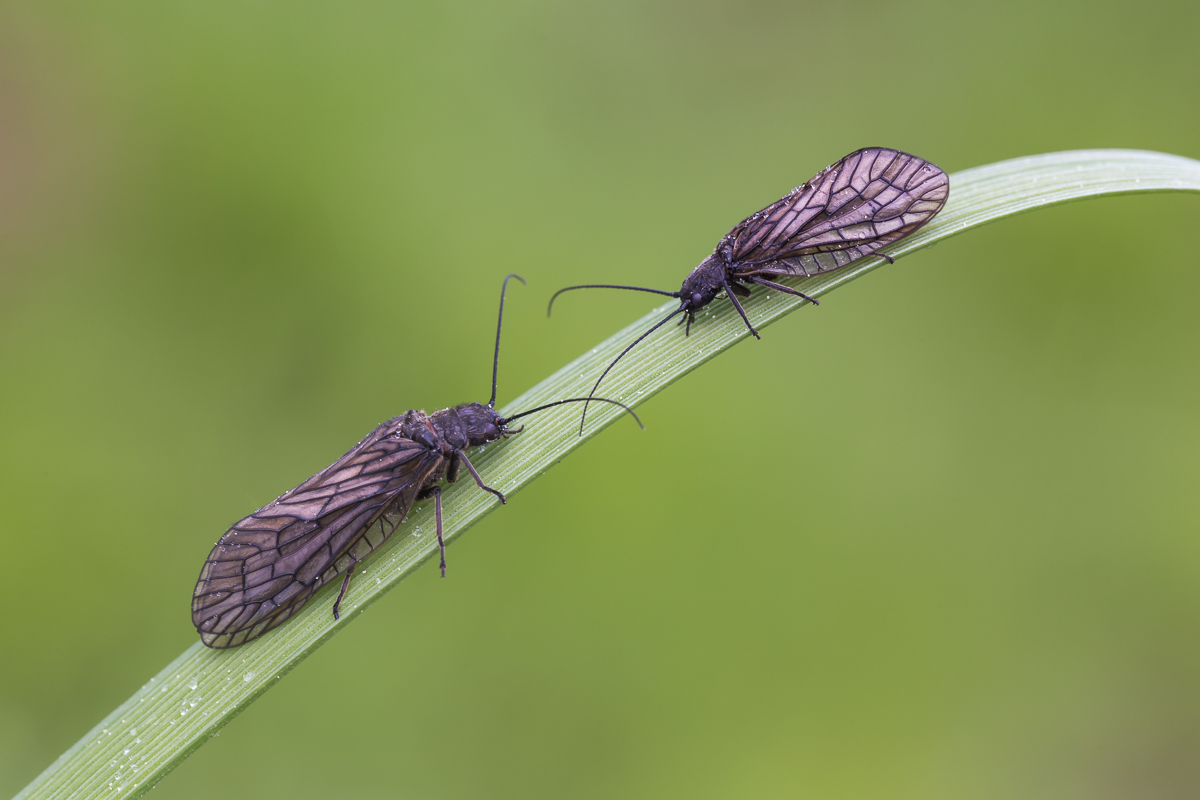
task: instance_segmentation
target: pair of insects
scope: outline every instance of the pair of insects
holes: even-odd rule
[[[948,196],[948,178],[940,168],[917,157],[891,149],[867,148],[846,156],[779,200],[735,226],[675,292],[633,286],[594,284],[566,287],[555,294],[582,288],[613,288],[655,293],[679,299],[681,305],[642,334],[607,366],[586,398],[567,398],[504,418],[495,411],[496,378],[506,279],[502,287],[490,402],[465,404],[435,412],[410,411],[381,424],[334,464],[231,527],[215,545],[203,567],[191,601],[193,621],[205,644],[218,649],[238,646],[283,623],[305,605],[318,589],[342,576],[342,587],[332,608],[335,619],[357,564],[399,528],[416,500],[433,497],[443,577],[445,568],[440,481],[454,482],[464,466],[480,488],[505,502],[505,495],[486,484],[469,460],[466,450],[522,432],[509,426],[515,420],[561,404],[584,402],[583,418],[591,401],[609,403],[637,416],[620,402],[595,396],[602,381],[619,360],[650,334],[678,315],[689,332],[696,313],[724,292],[754,336],[759,337],[738,298],[748,296],[752,285],[794,295],[816,304],[814,298],[778,282],[782,278],[820,275],[873,255],[893,261],[882,249],[915,232],[941,210]]]

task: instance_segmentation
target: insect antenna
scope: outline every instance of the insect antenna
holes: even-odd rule
[[[530,415],[549,408],[568,403],[593,401],[609,403],[618,406],[633,417],[641,429],[646,430],[638,415],[629,407],[617,401],[605,398],[590,397],[588,398],[574,398],[558,400],[499,420],[500,424],[506,424],[518,418]]]
[[[553,304],[556,298],[564,292],[578,289],[597,288],[608,288],[629,290],[660,294],[661,295],[679,298],[681,293],[642,287],[619,285],[597,284],[592,284],[588,285],[579,285],[566,287],[557,291],[550,299],[547,310],[547,316],[550,317]]]
[[[505,278],[502,285],[498,318],[497,331],[494,353],[493,364],[493,375],[491,395],[488,405],[489,408],[494,408],[496,398],[497,390],[498,357],[503,316],[504,300],[508,281],[512,278],[519,280],[523,285],[527,285],[525,280],[520,276],[514,273],[510,273]]]
[[[620,353],[608,366],[594,384],[588,398],[585,399],[585,405],[581,416],[580,433],[581,437],[586,417],[588,402],[593,399],[602,399],[595,397],[595,393],[604,378],[619,361],[638,344],[648,336],[672,318],[686,309],[686,305],[681,305],[678,309],[674,310],[640,336]]]

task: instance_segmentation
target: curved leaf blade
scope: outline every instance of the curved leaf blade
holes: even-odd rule
[[[285,626],[259,640],[232,651],[212,651],[196,642],[71,748],[19,794],[17,798],[139,797],[320,645],[437,551],[430,502],[413,510],[402,530],[361,567],[336,623],[329,612],[335,593],[326,591]],[[1033,209],[1091,197],[1146,192],[1200,192],[1200,161],[1150,151],[1086,150],[1032,156],[965,170],[951,175],[951,196],[944,210],[928,226],[889,250],[897,258],[969,229]],[[670,327],[659,331],[628,356],[606,382],[604,394],[635,406],[750,334],[729,303],[713,303],[686,339]],[[584,438],[577,437],[578,409],[567,405],[538,416],[530,434],[490,447],[474,462],[490,483],[511,495],[622,415],[610,405],[592,410]],[[633,323],[537,385],[502,410],[509,413],[563,397],[583,395],[607,362],[675,304],[674,300]],[[454,539],[498,505],[494,498],[476,490],[471,481],[461,481],[444,493],[446,538]],[[805,304],[794,297],[759,290],[743,303],[755,324],[763,328]],[[840,270],[793,284],[809,295],[820,296],[887,263],[871,257]]]

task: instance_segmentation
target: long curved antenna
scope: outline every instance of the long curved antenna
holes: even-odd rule
[[[527,285],[525,280],[520,276],[514,273],[510,273],[505,278],[502,285],[501,295],[493,362],[493,375],[491,397],[487,405],[490,408],[494,408],[497,391],[497,381],[498,359],[505,293],[508,281],[512,278],[519,280],[523,285]]]
[[[645,427],[635,412],[629,407],[617,401],[605,398],[574,398],[558,400],[499,420],[500,424],[506,424],[518,418],[522,417],[556,406],[568,403],[579,402],[586,402],[590,399],[596,401],[609,403],[618,406],[631,415],[635,420],[641,429],[645,431]]]
[[[595,393],[603,379],[616,364],[639,343],[673,317],[686,309],[686,305],[682,305],[670,313],[640,336],[620,353],[608,366],[594,384],[585,404],[581,416],[580,435],[581,437],[586,417],[588,401],[595,399]]]
[[[550,317],[553,304],[556,298],[564,292],[577,289],[594,288],[608,288],[638,291],[658,294],[677,298],[680,297],[680,293],[641,287],[618,285],[611,285],[603,284],[601,285],[579,285],[566,287],[557,291],[552,297],[549,302],[547,310],[547,316]]]

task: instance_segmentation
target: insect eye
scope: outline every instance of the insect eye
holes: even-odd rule
[[[484,437],[491,439],[497,438],[501,435],[496,425],[489,423],[484,427]]]
[[[703,300],[703,296],[698,292],[693,294],[691,300],[693,305],[697,306],[701,304]]]

